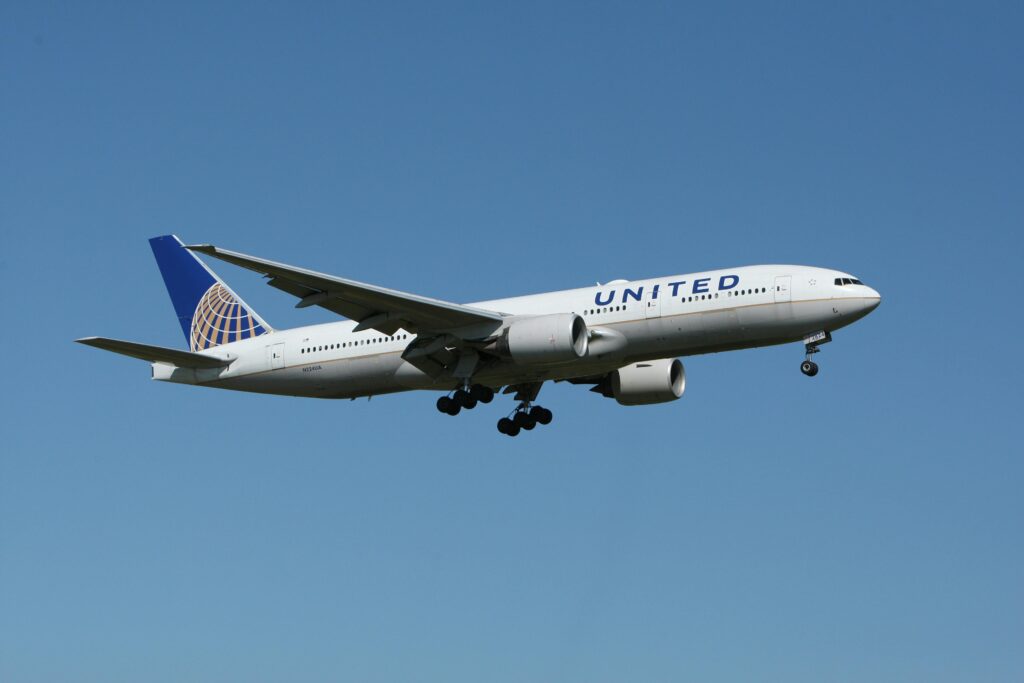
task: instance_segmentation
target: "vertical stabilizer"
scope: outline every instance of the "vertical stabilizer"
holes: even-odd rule
[[[241,299],[174,235],[154,237],[149,241],[189,347],[193,352],[227,343],[258,336],[269,332],[273,329]]]

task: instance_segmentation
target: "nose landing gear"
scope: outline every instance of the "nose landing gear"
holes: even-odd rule
[[[832,337],[828,331],[819,331],[804,338],[806,356],[800,367],[802,373],[807,376],[812,377],[818,374],[819,369],[817,364],[811,360],[812,356],[820,351],[819,345],[830,342]]]

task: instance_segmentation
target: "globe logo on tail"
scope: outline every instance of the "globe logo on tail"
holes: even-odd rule
[[[256,319],[227,288],[216,281],[200,299],[193,315],[190,336],[190,345],[192,352],[243,339],[258,336],[266,332],[262,325]]]

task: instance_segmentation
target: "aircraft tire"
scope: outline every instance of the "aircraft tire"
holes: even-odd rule
[[[529,430],[527,431],[534,429],[537,424],[537,420],[529,414],[525,412],[517,412],[513,420],[515,425],[522,429]]]
[[[488,404],[494,399],[494,391],[488,387],[481,385],[473,385],[470,390],[470,395],[481,403]]]
[[[544,425],[550,424],[553,418],[553,413],[548,409],[539,406],[535,406],[531,411],[531,415],[539,424]]]
[[[457,405],[467,409],[471,409],[475,407],[478,401],[467,391],[460,389],[454,393],[453,398]]]

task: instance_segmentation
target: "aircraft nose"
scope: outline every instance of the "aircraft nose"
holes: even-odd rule
[[[865,303],[865,313],[870,313],[880,305],[881,299],[881,294],[872,288],[868,287],[869,291]]]

